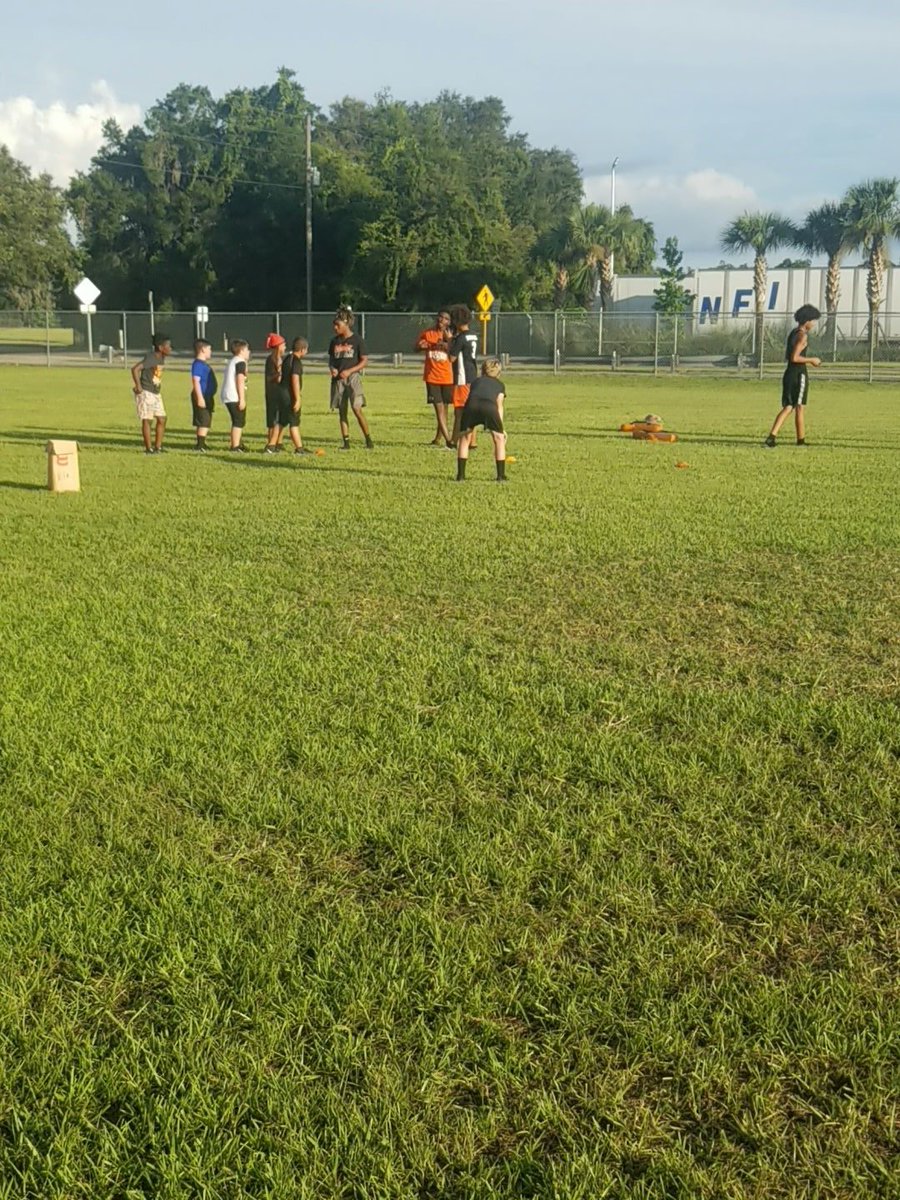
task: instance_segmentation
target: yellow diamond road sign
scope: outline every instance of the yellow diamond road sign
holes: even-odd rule
[[[491,308],[495,298],[487,285],[484,285],[476,297],[476,302],[481,310],[485,312]]]

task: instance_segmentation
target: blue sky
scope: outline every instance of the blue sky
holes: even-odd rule
[[[135,7],[98,0],[36,0],[15,6],[4,17],[6,56],[0,83],[0,137],[19,158],[61,180],[87,163],[109,114],[127,125],[178,82],[205,83],[216,95],[237,86],[269,83],[280,64],[293,68],[311,100],[323,107],[349,93],[367,100],[386,87],[399,99],[424,100],[447,88],[474,95],[496,94],[504,100],[514,129],[525,132],[534,145],[572,149],[584,168],[587,198],[609,202],[609,163],[618,154],[617,198],[654,222],[659,240],[677,233],[691,266],[718,261],[718,232],[730,218],[749,207],[772,208],[795,218],[864,177],[900,173],[900,5],[879,0],[795,6],[773,0],[639,0],[568,0],[489,0],[461,8],[402,0],[284,3],[274,0],[259,8],[226,0],[209,7],[165,0]]]

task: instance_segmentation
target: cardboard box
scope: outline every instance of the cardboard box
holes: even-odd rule
[[[80,483],[77,441],[52,440],[47,442],[48,468],[48,487],[51,492],[80,492]]]

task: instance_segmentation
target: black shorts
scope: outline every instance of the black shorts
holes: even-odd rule
[[[454,388],[452,384],[448,384],[444,385],[431,383],[426,383],[426,395],[427,403],[432,405],[443,404],[449,407],[453,405],[453,398]]]
[[[468,401],[463,409],[460,426],[461,432],[469,432],[481,426],[493,433],[503,434],[504,430],[503,423],[496,403],[477,399]]]
[[[246,423],[246,406],[242,411],[237,402],[232,403],[226,403],[225,406],[230,415],[232,428],[243,429]]]
[[[286,391],[282,391],[275,393],[269,393],[266,397],[266,425],[268,429],[277,425],[282,428],[289,427],[297,428],[300,424],[300,412],[293,412],[291,395]]]
[[[808,396],[808,373],[805,367],[790,366],[784,371],[782,389],[782,407],[789,407],[794,408],[806,405]]]
[[[211,426],[211,420],[215,405],[213,399],[209,399],[205,401],[205,408],[199,408],[192,400],[192,423],[195,428],[202,428],[209,429]]]

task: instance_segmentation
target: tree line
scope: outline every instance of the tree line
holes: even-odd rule
[[[36,307],[63,293],[80,269],[102,286],[104,306],[142,309],[151,289],[160,308],[189,309],[203,302],[221,309],[302,310],[306,307],[305,195],[306,179],[305,121],[313,120],[314,203],[313,308],[326,308],[345,300],[362,309],[413,310],[472,295],[487,280],[506,308],[591,304],[599,283],[610,295],[612,254],[620,271],[648,271],[654,258],[654,229],[624,206],[614,215],[603,206],[582,204],[583,178],[569,151],[533,147],[525,136],[512,132],[502,101],[443,93],[427,103],[406,103],[383,93],[372,103],[346,98],[323,112],[312,105],[291,71],[282,68],[272,86],[236,89],[217,99],[207,88],[181,85],[149,109],[142,123],[126,131],[110,121],[92,165],[59,193],[44,176],[32,181],[35,211],[43,205],[62,241],[46,254],[42,269],[0,274],[0,304]],[[41,222],[33,218],[6,233],[12,258]],[[74,244],[65,244],[62,217],[67,209],[78,233]]]
[[[149,109],[142,123],[126,131],[110,120],[91,166],[60,190],[0,149],[0,308],[41,309],[68,302],[78,272],[88,273],[103,289],[104,307],[142,309],[151,290],[160,309],[187,310],[202,302],[222,310],[303,311],[305,306],[306,116],[313,120],[314,202],[313,308],[326,309],[341,301],[372,310],[416,311],[472,294],[487,280],[506,309],[588,308],[598,294],[604,307],[612,301],[613,273],[648,274],[653,268],[656,246],[653,225],[629,209],[584,203],[581,169],[568,150],[534,148],[523,134],[513,133],[502,100],[443,93],[427,103],[407,103],[382,93],[371,104],[347,97],[324,112],[313,105],[291,71],[283,68],[270,86],[234,89],[218,99],[207,88],[181,84]],[[824,204],[797,226],[776,213],[743,213],[721,235],[724,250],[753,253],[757,321],[763,322],[768,254],[780,246],[797,246],[828,259],[826,302],[829,325],[838,309],[841,264],[849,252],[862,249],[869,267],[868,296],[874,324],[883,296],[889,239],[900,234],[900,182],[880,178],[851,187],[841,202]],[[682,312],[691,299],[676,239],[669,238],[662,250],[664,264],[656,306],[666,312]]]

